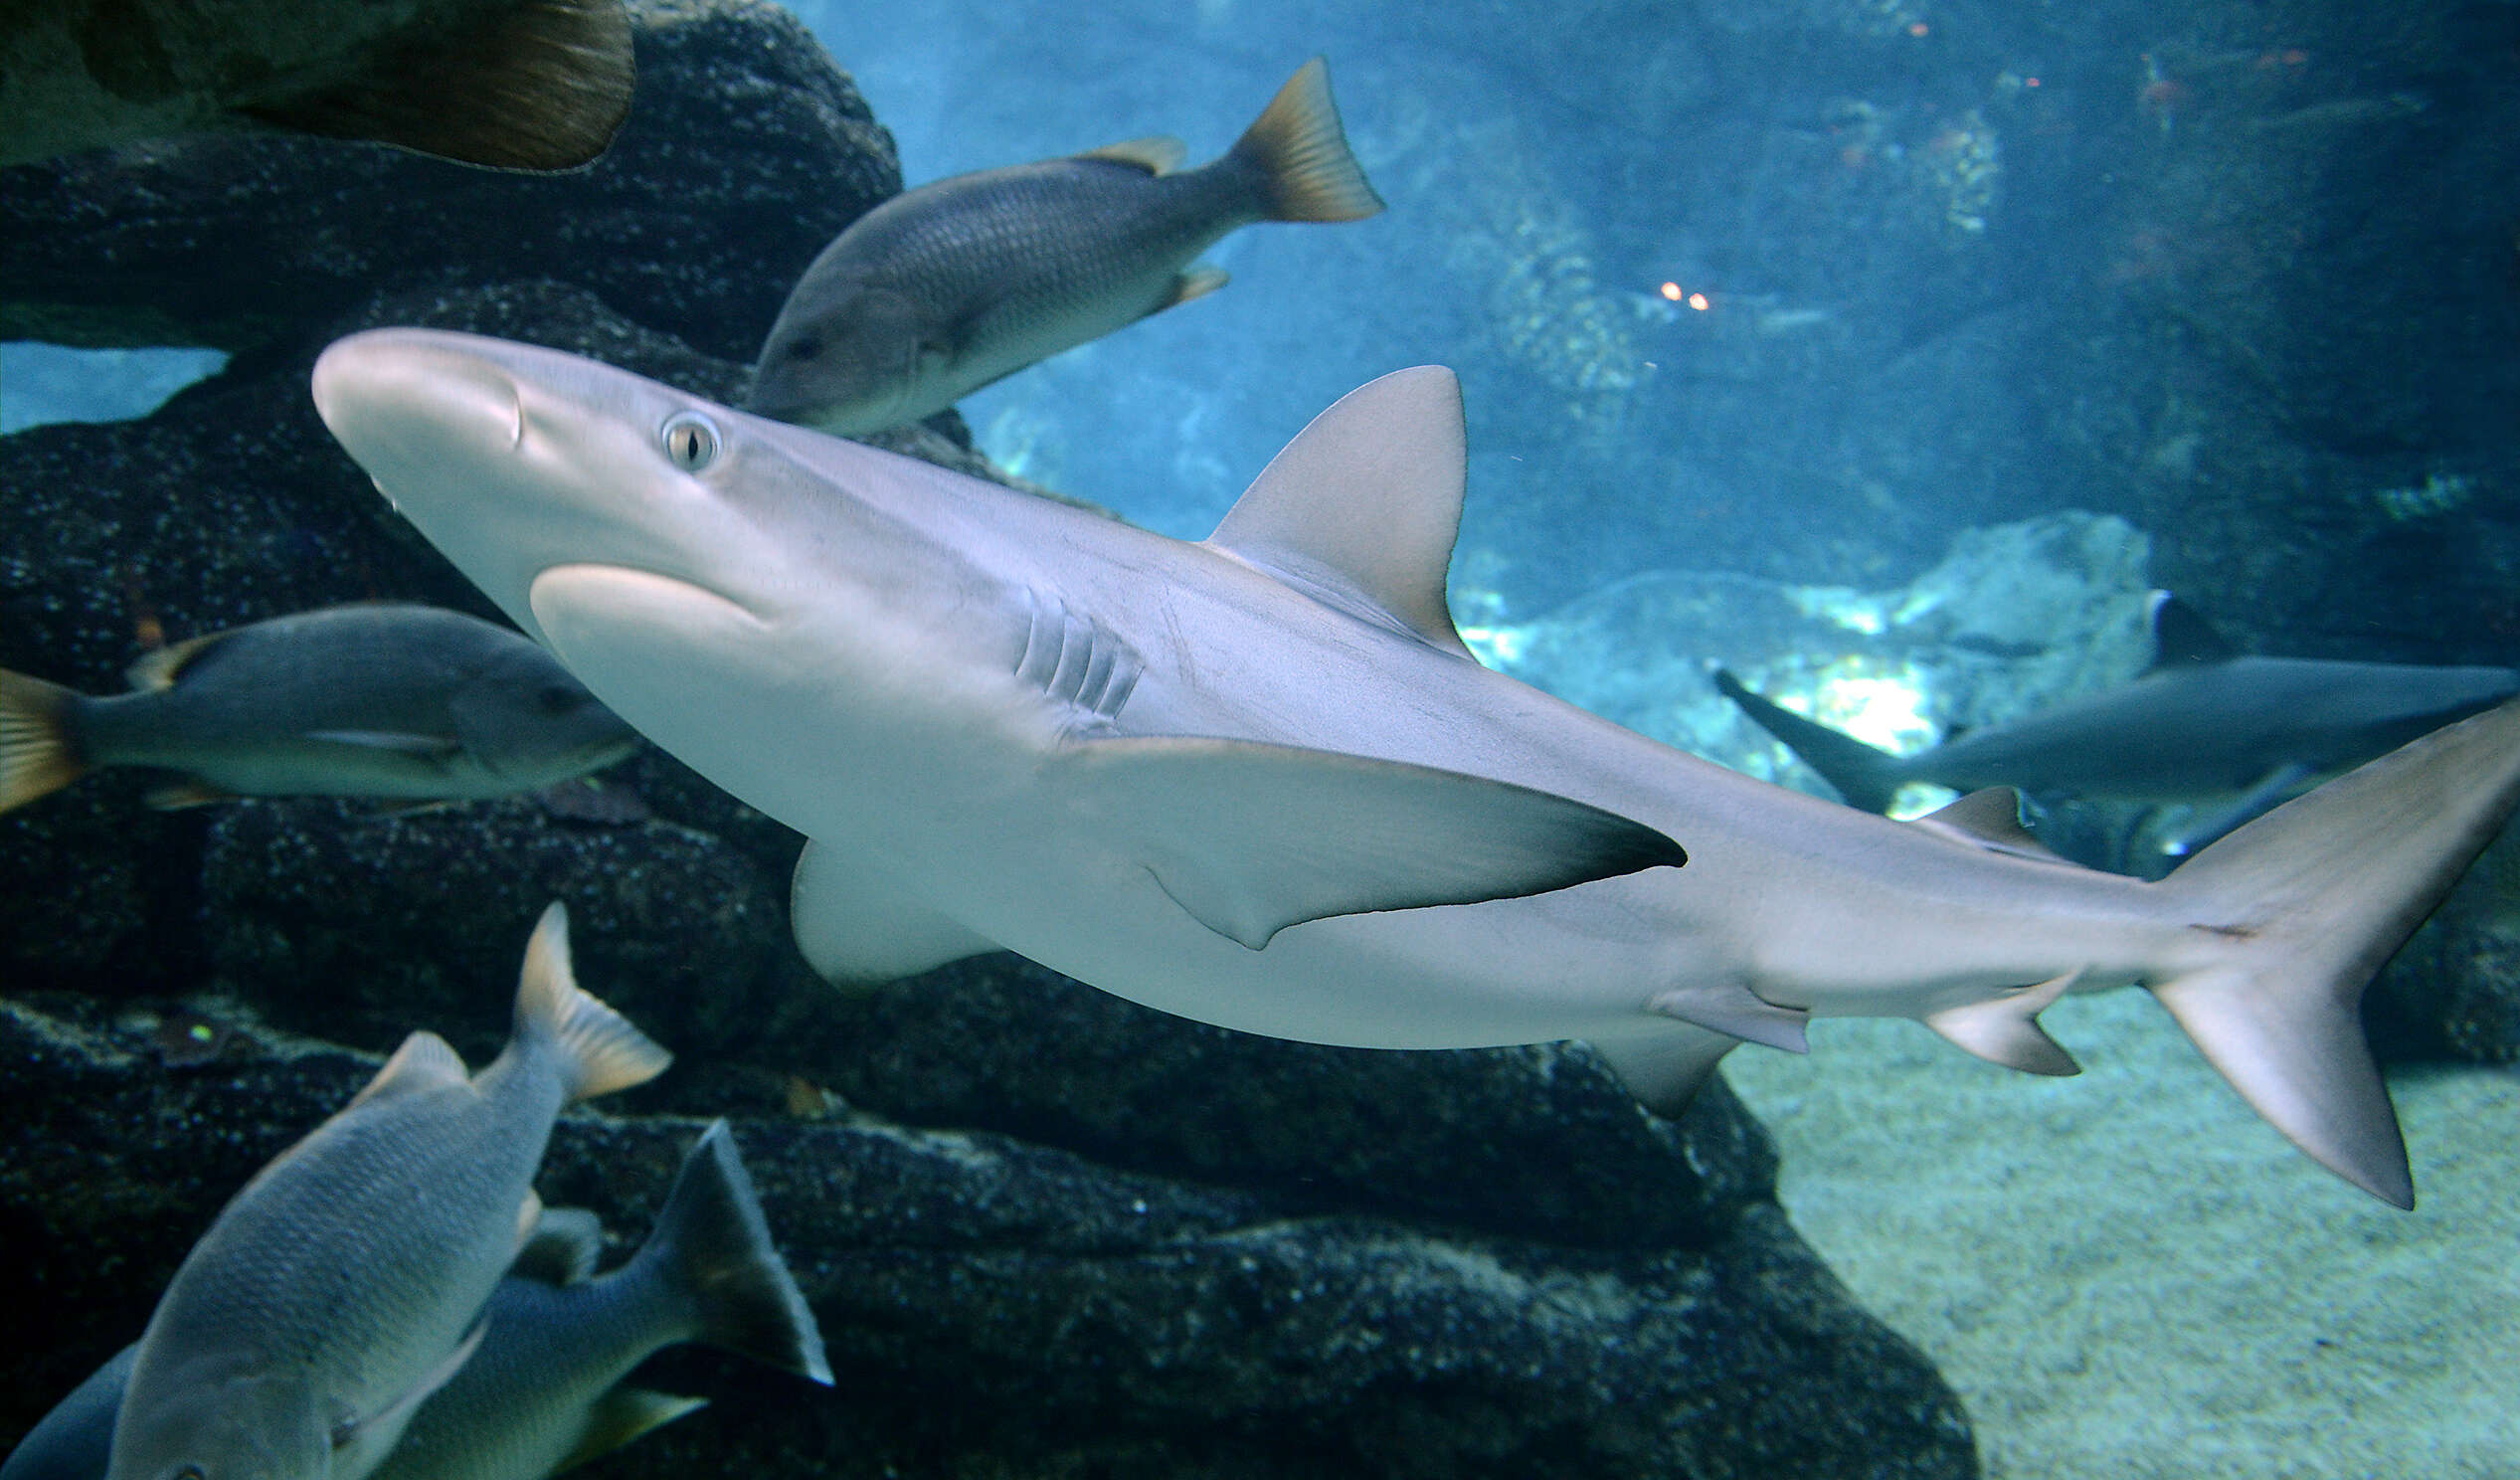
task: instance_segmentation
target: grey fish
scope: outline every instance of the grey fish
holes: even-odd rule
[[[1211,1023],[1301,1040],[1396,1049],[1588,1038],[1651,1103],[1675,1107],[1744,1038],[1799,1050],[1813,1016],[1908,1017],[1986,1059],[2041,1073],[2075,1069],[2036,1017],[2066,991],[2145,986],[2258,1112],[2322,1165],[2398,1206],[2414,1200],[2403,1140],[2356,1016],[2363,988],[2520,805],[2520,702],[2446,727],[2254,821],[2157,883],[2080,868],[2039,852],[2007,792],[1980,793],[1913,827],[1757,781],[1649,740],[1479,665],[1451,624],[1443,589],[1464,495],[1467,447],[1458,381],[1435,367],[1395,373],[1350,394],[1282,450],[1206,542],[1185,543],[852,443],[738,413],[585,358],[475,336],[393,328],[341,339],[319,357],[312,385],[322,419],[403,512],[485,593],[661,747],[809,839],[792,894],[798,944],[826,978],[877,980],[1003,948],[1140,1003]]]
[[[0,164],[26,163],[87,149],[181,133],[265,126],[381,142],[478,165],[550,171],[583,165],[602,153],[630,109],[634,73],[630,22],[622,0],[432,0],[392,5],[344,5],[335,0],[28,0],[0,12]]]
[[[638,737],[544,651],[514,632],[456,612],[407,604],[368,604],[314,610],[193,640],[151,652],[129,670],[133,693],[95,698],[0,668],[0,813],[38,798],[100,766],[149,766],[188,773],[189,782],[153,794],[152,805],[174,807],[250,795],[345,795],[421,801],[473,799],[531,790],[610,765],[636,746]]]
[[[1719,668],[1713,682],[1757,723],[1823,776],[1851,806],[1886,813],[1901,785],[1922,782],[1968,792],[1996,786],[2097,799],[2211,804],[2220,810],[2191,828],[2173,851],[2202,845],[2327,776],[2520,694],[2520,670],[2486,666],[2438,666],[2245,655],[2170,593],[2155,593],[2149,612],[2157,660],[2135,681],[2016,720],[1968,731],[1918,753],[1894,756],[1774,704]]]
[[[761,414],[848,436],[918,421],[1013,371],[1224,285],[1225,273],[1192,260],[1216,240],[1255,221],[1356,221],[1383,209],[1350,150],[1329,88],[1325,62],[1316,58],[1298,71],[1227,154],[1198,169],[1178,170],[1184,146],[1169,136],[1134,140],[1075,156],[952,177],[915,188],[867,212],[820,252],[791,293],[761,349],[749,408]]]
[[[482,1338],[481,1310],[540,1216],[531,1187],[554,1117],[567,1104],[643,1082],[664,1068],[670,1056],[571,980],[565,911],[554,903],[528,942],[507,1048],[475,1078],[437,1035],[416,1031],[354,1101],[261,1171],[229,1203],[180,1266],[143,1332],[115,1428],[107,1480],[362,1480],[386,1459],[418,1407],[473,1355]]]
[[[653,1352],[687,1341],[712,1345],[828,1386],[831,1377],[811,1314],[772,1242],[752,1186],[724,1120],[714,1122],[689,1153],[647,1241],[625,1266],[600,1278],[504,1281],[488,1310],[489,1334],[472,1360],[426,1403],[375,1480],[535,1480],[610,1450],[700,1405],[700,1401],[628,1386],[624,1379]]]
[[[718,1121],[693,1146],[645,1245],[620,1270],[591,1280],[603,1234],[592,1213],[551,1208],[484,1308],[481,1346],[454,1376],[423,1402],[375,1480],[535,1480],[608,1451],[703,1403],[626,1386],[622,1380],[653,1351],[690,1340],[710,1344],[827,1385],[831,1378],[811,1315],[775,1249],[725,1121]],[[0,1468],[0,1480],[104,1480],[115,1418],[138,1348],[134,1343],[104,1365],[31,1430]]]

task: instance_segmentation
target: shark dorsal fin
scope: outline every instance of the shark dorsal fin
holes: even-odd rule
[[[2240,655],[2239,650],[2198,613],[2168,591],[2153,591],[2148,619],[2154,639],[2154,668],[2197,666],[2227,661]]]
[[[1186,145],[1176,137],[1158,135],[1126,140],[1087,151],[1075,157],[1133,166],[1144,169],[1151,175],[1161,177],[1176,171],[1186,155]]]
[[[1914,824],[1976,847],[2044,861],[2067,862],[2040,840],[2020,820],[2021,795],[2011,786],[1996,786],[1968,793],[1934,812],[1913,820]]]
[[[1459,528],[1466,473],[1466,443],[1460,384],[1448,368],[1428,366],[1393,372],[1353,391],[1324,412],[1278,454],[1220,523],[1207,544],[1336,606],[1398,628],[1443,650],[1471,657],[1453,625],[1445,597],[1446,575]]]

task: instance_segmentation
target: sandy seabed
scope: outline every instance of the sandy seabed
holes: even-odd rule
[[[1783,1156],[1782,1199],[1796,1223],[1863,1303],[1917,1344],[1956,1387],[1975,1422],[1988,1477],[2009,1480],[2520,1480],[2520,1072],[2482,1068],[2408,1069],[2391,1077],[2415,1168],[2419,1208],[2401,1213],[2327,1175],[2254,1117],[2144,993],[2129,991],[2062,1003],[2042,1019],[2085,1066],[2077,1078],[2048,1081],[1982,1064],[1908,1021],[1830,1020],[1815,1026],[1808,1060],[1750,1047],[1726,1059],[1730,1082],[1773,1131]]]

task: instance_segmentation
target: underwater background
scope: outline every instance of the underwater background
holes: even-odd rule
[[[106,692],[152,624],[179,638],[327,602],[386,596],[487,608],[377,500],[303,405],[311,355],[354,327],[419,321],[561,345],[729,401],[789,284],[825,239],[899,185],[1168,131],[1212,158],[1307,56],[1328,56],[1350,140],[1390,211],[1351,226],[1254,226],[1214,248],[1229,286],[1008,378],[895,446],[1022,479],[1194,539],[1322,406],[1401,365],[1454,366],[1470,409],[1471,489],[1451,595],[1464,634],[1489,663],[1660,740],[1828,795],[1709,684],[1712,662],[1875,742],[1907,749],[2130,679],[2147,663],[2146,592],[2173,589],[2250,651],[2429,664],[2513,664],[2520,614],[2520,7],[2508,3],[1669,4],[792,4],[680,0],[639,8],[641,96],[616,152],[588,173],[535,182],[302,139],[214,139],[0,171],[0,665]],[[608,773],[618,806],[519,799],[405,817],[324,801],[155,815],[112,778],[0,819],[0,985],[7,1042],[0,1259],[23,1335],[0,1407],[10,1438],[136,1330],[185,1243],[252,1168],[341,1100],[412,1026],[491,1052],[526,926],[555,893],[579,916],[584,980],[683,1056],[672,1078],[563,1125],[543,1191],[639,1230],[694,1117],[733,1113],[773,1223],[832,1347],[833,1393],[682,1353],[655,1383],[716,1400],[588,1473],[778,1469],[840,1475],[1465,1475],[2520,1476],[2520,864],[2498,849],[2383,981],[2371,1006],[2423,1198],[2402,1214],[2325,1176],[2254,1119],[2140,993],[2069,1002],[2047,1020],[2087,1072],[2048,1082],[1978,1064],[1909,1022],[1830,1021],[1802,1060],[1748,1046],[1684,1120],[1652,1118],[1579,1046],[1390,1055],[1260,1041],[1147,1013],[1001,957],[847,1000],[812,982],[786,939],[787,832],[652,752]],[[2086,862],[2146,870],[2158,811],[2056,802],[2041,834]]]

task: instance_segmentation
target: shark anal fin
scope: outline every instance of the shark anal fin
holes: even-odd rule
[[[2038,1015],[2065,995],[2081,973],[2075,971],[2021,991],[1952,1008],[1927,1016],[1924,1023],[1951,1043],[1984,1060],[2024,1072],[2059,1077],[2077,1075],[2081,1067],[2037,1021]]]
[[[994,943],[932,909],[877,868],[821,842],[809,842],[801,855],[792,884],[791,915],[797,942],[808,963],[827,981],[869,985],[920,974],[955,960],[998,949]]]
[[[1507,783],[1374,758],[1228,739],[1109,737],[1075,742],[1048,764],[1044,780],[1093,827],[1143,863],[1170,897],[1203,925],[1256,951],[1288,925],[1333,915],[1508,899],[1686,860],[1680,845],[1651,828],[1582,803]]]
[[[1466,437],[1459,383],[1450,370],[1430,366],[1394,372],[1355,390],[1324,412],[1278,454],[1218,525],[1206,544],[1320,599],[1466,658],[1472,655],[1453,625],[1445,595],[1447,572],[1458,532],[1466,475]]]
[[[1596,1035],[1586,1040],[1617,1074],[1624,1085],[1647,1109],[1666,1117],[1677,1117],[1693,1101],[1723,1056],[1740,1043],[1740,1039],[1688,1022],[1667,1020],[1647,1023],[1643,1028],[1626,1032]]]

